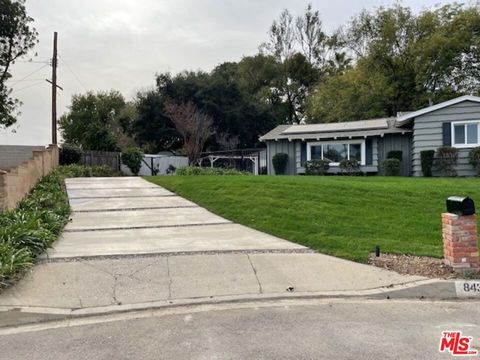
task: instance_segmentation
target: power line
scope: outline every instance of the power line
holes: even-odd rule
[[[16,93],[23,90],[36,86],[44,83],[44,80],[41,80],[36,83],[26,86],[22,88],[17,89],[12,91],[12,94]]]
[[[6,81],[7,83],[12,82],[16,83],[23,82],[28,82],[44,80],[43,78],[36,78],[34,79],[15,80],[8,80]]]
[[[41,67],[30,73],[22,78],[18,80],[15,80],[11,83],[13,84],[26,80],[27,78],[41,70],[46,67],[50,65],[46,64]]]
[[[60,54],[58,55],[62,62],[70,72],[75,78],[79,84],[83,87],[86,92],[89,90],[85,86],[80,79],[76,74],[70,67],[63,58]]]
[[[40,61],[30,60],[16,60],[15,63],[24,63],[41,64],[45,64],[50,65],[51,63],[51,61],[49,60]]]

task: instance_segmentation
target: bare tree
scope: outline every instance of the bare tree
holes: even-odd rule
[[[296,36],[304,55],[310,64],[315,65],[320,65],[324,62],[327,39],[328,39],[322,28],[322,23],[319,11],[314,11],[311,2],[307,7],[304,14],[302,16],[298,16],[296,20]]]
[[[213,121],[211,117],[202,111],[199,110],[192,102],[182,103],[177,103],[171,100],[168,100],[165,105],[165,111],[167,115],[171,120],[182,137],[184,142],[183,149],[189,160],[190,165],[197,163],[203,150],[205,143],[214,132],[212,128]]]
[[[323,30],[323,25],[319,11],[313,9],[312,4],[308,4],[304,13],[295,19],[288,9],[283,10],[278,19],[274,20],[268,32],[269,40],[260,46],[260,52],[272,55],[281,62],[287,61],[296,53],[301,53],[312,66],[320,67],[325,63],[329,47],[329,38]]]
[[[268,42],[264,43],[260,46],[260,50],[263,54],[265,52],[271,54],[281,61],[288,60],[295,52],[295,48],[296,38],[294,18],[288,9],[284,9],[280,15],[279,19],[273,22],[268,32],[269,38]]]

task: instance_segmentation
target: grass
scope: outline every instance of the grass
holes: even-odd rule
[[[159,176],[146,179],[193,201],[215,213],[231,220],[282,238],[304,245],[324,253],[360,262],[366,262],[375,245],[379,245],[382,252],[424,256],[443,257],[443,248],[441,234],[441,214],[445,209],[445,199],[452,195],[467,195],[480,202],[480,179],[450,178],[352,177],[278,176]]]

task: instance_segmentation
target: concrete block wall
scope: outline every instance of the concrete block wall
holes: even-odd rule
[[[34,150],[31,159],[23,162],[19,165],[7,171],[0,169],[0,211],[14,209],[17,205],[37,182],[41,177],[46,175],[58,166],[59,162],[59,152],[57,146],[51,145],[43,150]]]

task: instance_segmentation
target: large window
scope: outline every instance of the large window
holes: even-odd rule
[[[347,159],[352,160],[354,159],[359,161],[361,165],[365,165],[365,141],[353,140],[351,141],[319,142],[309,143],[307,145],[307,161],[324,159],[330,161],[331,166],[336,166],[343,160]]]
[[[480,121],[471,121],[467,122],[452,122],[452,145],[456,147],[475,147],[480,145],[480,133],[479,135],[480,127]]]

